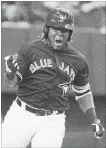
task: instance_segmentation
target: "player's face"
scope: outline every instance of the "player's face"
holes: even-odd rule
[[[48,39],[52,47],[56,50],[58,50],[62,48],[66,43],[69,37],[69,30],[64,28],[50,27],[49,26]]]

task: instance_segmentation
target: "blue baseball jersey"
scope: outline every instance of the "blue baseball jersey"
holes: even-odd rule
[[[52,47],[48,46],[41,38],[40,40],[32,41],[26,43],[18,50],[16,54],[17,56],[17,63],[19,64],[19,68],[17,72],[16,71],[18,82],[18,87],[17,96],[22,100],[34,107],[39,108],[54,110],[67,110],[69,106],[68,103],[68,94],[71,86],[76,95],[76,99],[78,99],[82,96],[90,92],[90,87],[88,82],[89,74],[89,68],[84,56],[78,51],[68,44],[62,49],[57,51],[52,49]]]

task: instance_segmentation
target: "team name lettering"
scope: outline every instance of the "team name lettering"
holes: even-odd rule
[[[71,68],[70,68],[69,64],[66,68],[64,63],[63,61],[59,67],[60,69],[68,74],[72,81],[73,79],[74,81],[75,74],[74,70]]]
[[[41,68],[49,67],[53,67],[52,60],[50,59],[40,59],[38,63],[36,60],[33,64],[31,64],[29,68],[32,73],[33,73]]]
[[[41,59],[38,61],[36,61],[32,64],[31,64],[29,68],[32,73],[33,73],[38,70],[42,68],[51,67],[53,67],[53,64],[51,59]],[[65,64],[66,63],[62,62],[61,63],[59,66],[60,69],[68,74],[70,78],[70,80],[74,80],[75,74],[74,70],[68,65],[69,66],[65,66]]]

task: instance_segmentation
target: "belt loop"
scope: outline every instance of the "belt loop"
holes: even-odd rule
[[[26,110],[26,103],[20,100],[18,96],[17,96],[16,100],[17,98],[21,103],[21,108],[24,108],[22,109]]]
[[[18,96],[17,95],[16,100],[18,100]]]
[[[26,103],[25,103],[21,101],[21,107],[26,110]]]
[[[52,115],[56,115],[58,112],[59,111],[53,111]]]

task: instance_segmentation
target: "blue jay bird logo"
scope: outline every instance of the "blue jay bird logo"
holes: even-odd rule
[[[65,83],[57,85],[63,90],[63,94],[62,97],[64,97],[69,91],[70,90],[70,86],[71,82],[67,82]]]

